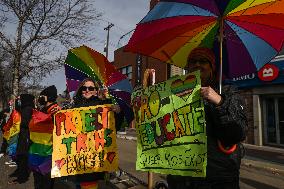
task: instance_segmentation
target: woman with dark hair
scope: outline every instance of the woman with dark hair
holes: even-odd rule
[[[79,87],[74,98],[74,101],[73,108],[86,107],[100,105],[108,104],[113,104],[112,100],[105,97],[106,96],[100,96],[104,94],[103,93],[99,93],[100,86],[97,82],[89,78],[88,78],[83,81],[82,82]],[[95,173],[89,173],[81,174],[73,176],[69,176],[69,178],[75,181],[77,185],[78,188],[84,189],[84,186],[88,186],[88,188],[97,188],[97,181],[99,180],[103,180],[106,173],[102,172],[97,172]],[[120,107],[117,105],[111,105],[111,109],[115,114],[115,118],[116,120],[120,112]]]

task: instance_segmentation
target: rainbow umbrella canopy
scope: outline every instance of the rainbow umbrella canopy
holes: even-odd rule
[[[188,56],[193,49],[197,47],[205,47],[210,48],[215,52],[217,66],[220,70],[220,75],[226,78],[232,78],[257,71],[265,64],[275,57],[282,48],[284,37],[284,0],[161,0],[146,16],[137,26],[135,31],[127,45],[125,50],[153,57],[182,68],[186,66]]]
[[[127,77],[121,73],[107,60],[105,56],[98,52],[84,45],[77,48],[70,49],[64,64],[65,68],[65,72],[67,83],[67,87],[69,92],[76,91],[79,86],[80,82],[87,78],[91,78],[100,83],[104,86],[108,88],[109,93],[113,98],[120,106],[123,111],[127,121],[129,124],[133,119],[133,114],[132,109],[130,104],[131,100],[132,87]]]

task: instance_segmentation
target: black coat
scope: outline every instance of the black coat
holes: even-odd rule
[[[3,128],[6,122],[5,115],[3,111],[1,111],[0,114],[0,128],[3,133]]]
[[[241,98],[237,92],[237,90],[229,86],[224,88],[222,97],[224,102],[219,106],[215,106],[209,103],[205,105],[206,125],[207,123],[208,153],[207,178],[213,179],[238,178],[239,176],[239,171],[241,160],[240,142],[244,140],[246,135],[247,127],[247,118],[245,114],[244,105]],[[237,143],[237,149],[233,154],[228,155],[220,151],[217,144],[217,139],[221,141],[225,146],[230,146]]]
[[[240,96],[238,95],[237,90],[230,86],[228,86],[223,88],[222,97],[223,101],[220,106],[216,106],[210,103],[206,102],[204,103],[205,109],[206,124],[207,140],[207,157],[206,180],[210,182],[221,181],[219,182],[234,181],[238,180],[239,176],[239,171],[241,160],[241,155],[240,142],[245,139],[247,127],[247,119],[244,110],[244,106]],[[219,140],[228,147],[233,144],[237,144],[237,148],[232,154],[228,155],[222,152],[219,148],[217,144],[217,140]],[[168,176],[168,181],[173,182],[186,182],[194,180],[202,180],[202,178],[198,178],[177,176],[172,176]]]
[[[29,123],[32,117],[33,107],[32,105],[29,105],[22,107],[20,111],[21,116],[20,131],[18,140],[17,151],[17,155],[28,155],[28,153],[30,142],[29,127]]]

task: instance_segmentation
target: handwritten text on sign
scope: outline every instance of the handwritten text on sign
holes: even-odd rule
[[[51,177],[56,177],[79,174],[95,172],[110,171],[116,170],[118,167],[118,158],[116,142],[114,113],[110,109],[110,105],[100,106],[84,107],[60,111],[55,114],[53,138],[52,170]]]
[[[138,131],[137,158],[136,167],[140,170],[150,170],[159,173],[200,177],[206,176],[207,152],[204,107],[200,95],[200,72],[195,72],[184,76],[175,77],[167,81],[136,91],[132,95],[132,101],[135,114],[137,133]]]

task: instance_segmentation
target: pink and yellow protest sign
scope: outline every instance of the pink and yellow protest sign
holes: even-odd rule
[[[109,171],[113,171],[118,169],[118,157],[116,141],[116,135],[114,113],[110,109],[110,105],[101,105],[95,106],[78,108],[59,111],[55,114],[54,121],[53,142],[52,165],[52,169],[51,174],[52,178],[57,177],[87,173]]]

